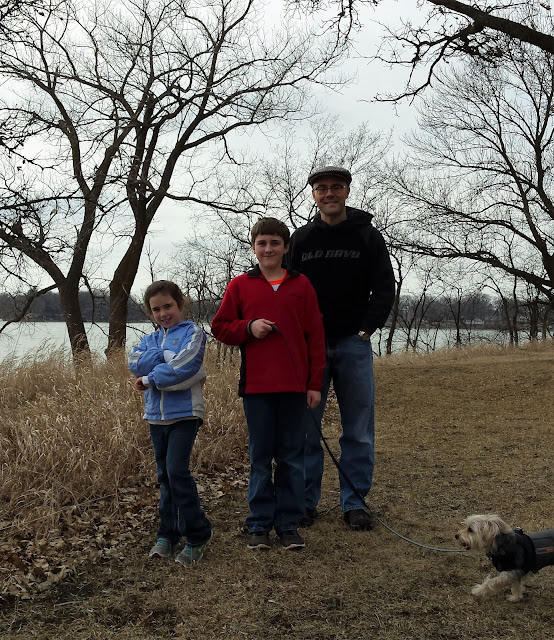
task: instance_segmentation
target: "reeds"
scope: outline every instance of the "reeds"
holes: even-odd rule
[[[102,500],[107,507],[118,508],[119,492],[132,488],[153,486],[157,480],[147,425],[143,418],[143,397],[135,389],[123,352],[108,362],[99,359],[75,369],[66,351],[51,349],[40,353],[36,359],[4,360],[2,364],[3,382],[0,386],[0,533],[15,526],[29,536],[44,533],[62,525],[68,512],[85,514],[89,505]],[[205,366],[208,376],[204,389],[206,416],[193,451],[191,466],[198,474],[245,471],[248,461],[246,426],[241,402],[237,395],[239,355],[210,343],[206,349]],[[425,362],[445,361],[522,353],[529,350],[551,353],[554,342],[511,349],[480,348],[444,350],[425,356]],[[377,379],[381,368],[421,363],[422,356],[403,354],[376,360]]]
[[[49,588],[86,559],[109,558],[139,541],[146,530],[151,537],[156,527],[157,488],[155,464],[143,411],[143,395],[135,390],[123,352],[108,363],[98,360],[75,368],[65,351],[49,350],[34,359],[2,361],[3,380],[0,392],[0,604],[5,594],[25,597]],[[533,521],[534,503],[514,502],[515,489],[510,489],[509,505],[498,504],[497,487],[503,483],[489,481],[491,473],[510,479],[516,464],[520,477],[525,472],[547,508],[548,435],[552,419],[551,365],[554,342],[509,349],[480,348],[445,350],[424,356],[407,355],[376,359],[379,464],[372,499],[383,515],[405,522],[419,522],[422,508],[442,519],[445,504],[463,516],[475,509],[473,501],[544,527],[546,523]],[[248,464],[246,427],[241,402],[237,395],[239,354],[210,343],[206,351],[205,420],[197,438],[192,459],[204,505],[212,499],[222,509],[217,497],[237,485],[244,487]],[[338,435],[337,407],[330,401],[327,411],[327,429]],[[526,459],[518,447],[524,432]],[[327,483],[336,483],[336,472],[327,473]],[[539,491],[537,478],[545,485]]]
[[[29,536],[41,534],[63,525],[69,512],[86,513],[88,506],[101,499],[108,508],[117,506],[119,492],[131,487],[155,485],[156,479],[148,427],[143,418],[143,395],[136,391],[123,353],[107,362],[98,360],[75,369],[64,350],[50,350],[36,359],[3,361],[4,380],[0,390],[0,531],[19,529]],[[237,397],[236,365],[227,361],[217,364],[215,349],[208,348],[205,365],[209,375],[205,390],[207,414],[193,453],[192,466],[197,471],[208,472],[243,464],[246,453],[246,438],[241,405]]]
[[[208,376],[204,389],[204,396],[206,412],[205,421],[199,432],[192,457],[192,465],[195,470],[204,472],[221,471],[238,466],[242,467],[247,463],[248,457],[246,424],[241,401],[238,397],[238,373],[240,358],[238,350],[211,343],[206,350],[204,364]]]

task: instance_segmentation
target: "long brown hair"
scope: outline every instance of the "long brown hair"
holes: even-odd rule
[[[171,281],[167,280],[160,280],[152,283],[148,286],[144,294],[143,299],[144,306],[147,314],[152,318],[150,303],[150,299],[154,296],[160,294],[165,294],[171,296],[177,303],[180,310],[183,311],[186,301],[185,297],[178,285]]]

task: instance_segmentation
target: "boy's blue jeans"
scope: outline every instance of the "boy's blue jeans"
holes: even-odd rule
[[[202,545],[211,536],[211,524],[201,508],[195,481],[189,469],[190,457],[195,438],[202,421],[196,419],[180,421],[169,425],[150,425],[150,434],[157,466],[157,478],[160,489],[159,512],[160,523],[157,533],[158,539],[168,540],[173,546],[184,535],[186,543],[193,547]]]
[[[339,407],[342,426],[342,434],[339,441],[341,451],[339,463],[359,493],[365,498],[371,488],[374,465],[374,393],[373,360],[371,341],[364,341],[356,334],[333,340],[327,340],[326,351],[327,364],[324,372],[321,403],[307,418],[305,456],[305,492],[306,508],[315,508],[320,500],[324,461],[324,453],[317,425],[321,425],[330,384],[332,380]],[[343,512],[365,507],[339,472],[340,482],[340,504]]]
[[[270,532],[274,526],[277,533],[297,529],[304,512],[304,465],[305,417],[307,399],[305,393],[265,393],[244,395],[243,402],[248,428],[250,463],[248,498],[250,513],[245,521],[250,532]],[[273,459],[276,464],[273,479],[272,466]]]

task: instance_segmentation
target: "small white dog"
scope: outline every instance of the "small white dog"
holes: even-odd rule
[[[519,602],[523,596],[522,578],[529,572],[536,572],[546,566],[554,564],[554,529],[527,535],[519,528],[513,529],[497,515],[472,515],[465,519],[460,530],[455,537],[465,549],[478,552],[485,552],[500,573],[495,577],[488,576],[481,584],[474,585],[471,593],[477,597],[487,597],[509,587],[511,591],[508,601]]]

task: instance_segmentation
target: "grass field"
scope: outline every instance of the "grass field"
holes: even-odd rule
[[[146,557],[155,533],[157,490],[147,431],[141,419],[141,397],[133,391],[125,366],[98,364],[78,375],[54,353],[42,362],[5,363],[0,405],[0,637],[7,640],[39,638],[56,640],[235,639],[297,638],[309,640],[416,639],[550,639],[554,567],[529,577],[523,602],[509,605],[501,595],[484,602],[470,596],[470,587],[493,570],[489,560],[478,555],[430,551],[401,540],[378,523],[372,532],[350,532],[343,523],[338,507],[337,472],[327,459],[320,519],[304,533],[308,547],[298,554],[275,547],[266,553],[248,552],[241,529],[246,513],[246,440],[241,406],[236,397],[236,363],[218,364],[215,350],[206,357],[209,380],[206,389],[207,420],[197,444],[194,460],[205,506],[214,524],[214,540],[200,565],[186,569],[171,559],[155,562]],[[376,516],[403,535],[430,546],[453,549],[460,520],[472,513],[494,512],[530,532],[554,526],[552,430],[554,426],[554,343],[517,349],[475,349],[438,352],[424,356],[402,355],[376,361],[377,428],[375,477],[369,503]],[[337,407],[331,401],[326,416],[325,432],[335,452],[339,433]]]

